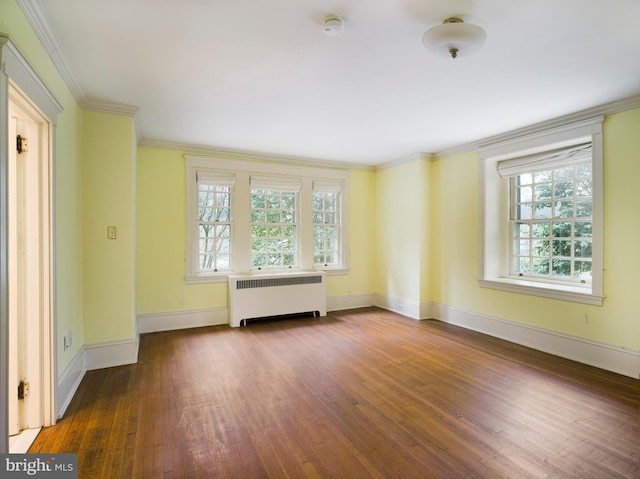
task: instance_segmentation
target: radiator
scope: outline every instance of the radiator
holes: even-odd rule
[[[326,274],[322,272],[294,272],[290,273],[282,273],[250,275],[233,275],[228,277],[229,293],[229,323],[231,327],[237,327],[241,325],[243,320],[280,315],[309,312],[322,316],[327,315],[326,280]]]

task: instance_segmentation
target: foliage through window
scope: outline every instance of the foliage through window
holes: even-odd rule
[[[340,264],[340,196],[339,187],[333,185],[315,185],[312,199],[313,207],[314,261],[314,265],[327,266],[334,266]]]
[[[573,281],[590,282],[592,273],[592,233],[593,227],[592,210],[592,170],[590,161],[580,164],[523,173],[511,178],[511,191],[512,273],[521,276],[544,276]]]
[[[198,183],[198,223],[199,269],[206,271],[214,271],[229,270],[231,266],[231,187],[202,182]]]
[[[348,191],[349,170],[227,158],[185,155],[186,163],[187,226],[186,233],[186,283],[190,284],[226,281],[229,274],[244,274],[261,271],[302,270],[322,269],[333,274],[343,274],[347,271]]]
[[[297,252],[297,192],[262,189],[252,189],[250,201],[251,209],[251,267],[258,269],[289,268],[296,266]]]
[[[524,134],[520,131],[516,134],[482,146],[479,151],[481,165],[480,188],[481,192],[479,286],[504,291],[601,306],[604,297],[603,290],[603,117],[599,116],[548,128],[535,128]]]

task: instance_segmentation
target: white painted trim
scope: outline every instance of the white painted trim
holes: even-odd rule
[[[85,358],[86,370],[93,370],[112,367],[137,363],[139,342],[131,338],[130,340],[125,340],[85,345]]]
[[[422,307],[419,302],[376,293],[374,297],[374,306],[391,311],[416,320],[422,319],[421,314]]]
[[[163,331],[175,330],[218,325],[228,324],[228,310],[225,306],[220,308],[215,308],[186,311],[167,312],[163,313],[142,314],[138,315],[138,325],[140,334]]]
[[[62,373],[58,378],[57,390],[58,394],[57,409],[56,413],[58,419],[62,418],[75,394],[87,370],[86,365],[85,348],[82,346]]]
[[[636,95],[631,97],[611,102],[574,113],[534,124],[529,126],[503,133],[481,139],[477,141],[464,144],[434,153],[435,158],[445,158],[454,156],[472,151],[476,151],[489,144],[497,143],[514,138],[526,136],[541,130],[545,130],[572,123],[579,122],[597,116],[606,116],[626,111],[640,107],[640,95]]]
[[[330,168],[346,170],[357,170],[374,171],[375,167],[355,163],[339,162],[334,162],[326,160],[319,160],[301,157],[235,150],[219,148],[212,146],[206,146],[142,138],[138,144],[139,147],[178,151],[188,154],[203,155],[222,158],[283,163],[289,165],[295,165],[307,167],[324,168]]]
[[[355,294],[327,297],[327,311],[336,311],[368,307],[372,306],[374,303],[374,295],[370,293],[365,293],[361,294]]]
[[[428,153],[420,152],[395,160],[389,161],[385,163],[381,164],[376,167],[376,171],[384,170],[385,169],[402,165],[402,164],[411,163],[415,161],[429,161],[436,160],[437,156],[432,153]]]
[[[12,83],[22,92],[28,97],[30,103],[35,105],[50,122],[55,126],[57,121],[57,115],[63,111],[62,106],[38,75],[31,67],[16,45],[15,45],[10,38],[4,46],[2,54],[2,67]]]
[[[564,358],[637,379],[640,377],[640,351],[630,350],[561,333],[482,314],[442,305],[434,305],[434,319],[472,330]]]

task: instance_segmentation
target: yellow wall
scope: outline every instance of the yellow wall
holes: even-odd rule
[[[55,140],[56,144],[55,183],[55,250],[56,276],[55,301],[57,324],[57,334],[55,341],[58,350],[57,365],[59,375],[67,367],[84,343],[82,259],[83,244],[82,233],[82,153],[81,142],[83,113],[19,8],[14,1],[0,1],[0,32],[7,33],[63,108],[63,112],[58,115]],[[65,352],[63,346],[63,337],[70,330],[74,338],[73,345]]]
[[[226,284],[185,285],[185,170],[182,152],[136,147],[133,121],[129,117],[81,111],[70,92],[14,1],[1,1],[0,6],[0,31],[8,33],[64,108],[58,119],[56,134],[56,287],[58,370],[62,372],[82,345],[134,338],[137,314],[226,307]],[[608,117],[604,124],[605,174],[605,301],[603,307],[588,307],[589,323],[583,323],[583,305],[479,288],[477,283],[478,237],[478,158],[475,151],[433,161],[422,159],[377,171],[354,170],[350,174],[350,275],[328,277],[330,297],[376,293],[423,304],[432,302],[640,351],[640,326],[637,272],[640,268],[638,207],[640,191],[636,186],[640,173],[640,108]],[[71,329],[75,341],[70,351],[63,352],[62,337]],[[118,240],[106,239],[106,226],[118,227]]]
[[[85,343],[89,344],[135,338],[135,232],[134,228],[135,188],[135,163],[134,150],[135,138],[132,117],[92,112],[84,112],[83,149],[84,153],[83,172],[83,205],[84,277],[83,300],[85,323]],[[107,239],[107,226],[116,226],[118,239]]]
[[[455,308],[505,319],[634,350],[640,350],[640,299],[637,276],[640,264],[638,208],[640,204],[640,190],[634,185],[640,174],[640,108],[606,117],[603,127],[604,151],[604,198],[605,208],[604,283],[606,298],[602,307],[587,306],[580,304],[480,288],[476,280],[478,272],[478,157],[475,151],[436,161],[434,167],[433,231],[435,231],[433,280],[435,302]],[[583,321],[586,308],[588,323]]]
[[[429,209],[428,211],[430,165],[421,159],[415,161],[379,170],[377,174],[377,192],[376,203],[377,207],[376,228],[377,246],[376,255],[374,259],[377,268],[375,292],[391,298],[396,298],[418,303],[425,302],[430,295],[428,288],[430,275],[423,274],[423,269],[428,263],[429,239]]]
[[[137,173],[137,314],[145,314],[227,307],[227,283],[185,285],[184,278],[186,270],[185,262],[186,244],[186,194],[185,163],[183,152],[139,147]],[[374,220],[375,208],[375,173],[357,170],[351,172],[350,185],[349,237],[350,241],[350,263],[351,271],[349,275],[329,276],[327,282],[329,297],[353,294],[371,293],[373,286],[373,264],[370,260],[375,249],[375,239],[367,232]]]

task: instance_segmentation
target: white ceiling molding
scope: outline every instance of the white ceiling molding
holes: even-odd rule
[[[435,153],[433,154],[437,158],[445,158],[480,149],[488,145],[505,141],[510,140],[553,128],[586,120],[599,116],[606,116],[640,107],[640,94],[629,98],[601,105],[568,115],[550,120],[482,139],[456,147]]]
[[[64,52],[57,34],[51,25],[47,12],[43,7],[40,0],[16,0],[21,9],[44,47],[55,66],[79,105],[84,110],[123,115],[128,116],[134,116],[139,108],[134,106],[89,100],[77,80],[72,67]]]
[[[436,155],[432,153],[418,152],[399,159],[390,161],[376,166],[376,170],[381,170],[386,169],[408,163],[421,160],[422,161],[429,161],[438,159]]]
[[[235,150],[230,150],[171,142],[156,140],[143,139],[138,142],[139,147],[153,148],[178,151],[188,154],[199,154],[236,160],[246,160],[261,161],[311,167],[355,170],[374,171],[376,167],[359,164],[338,162],[323,161],[297,157],[292,157],[277,155],[267,155],[254,152]]]

